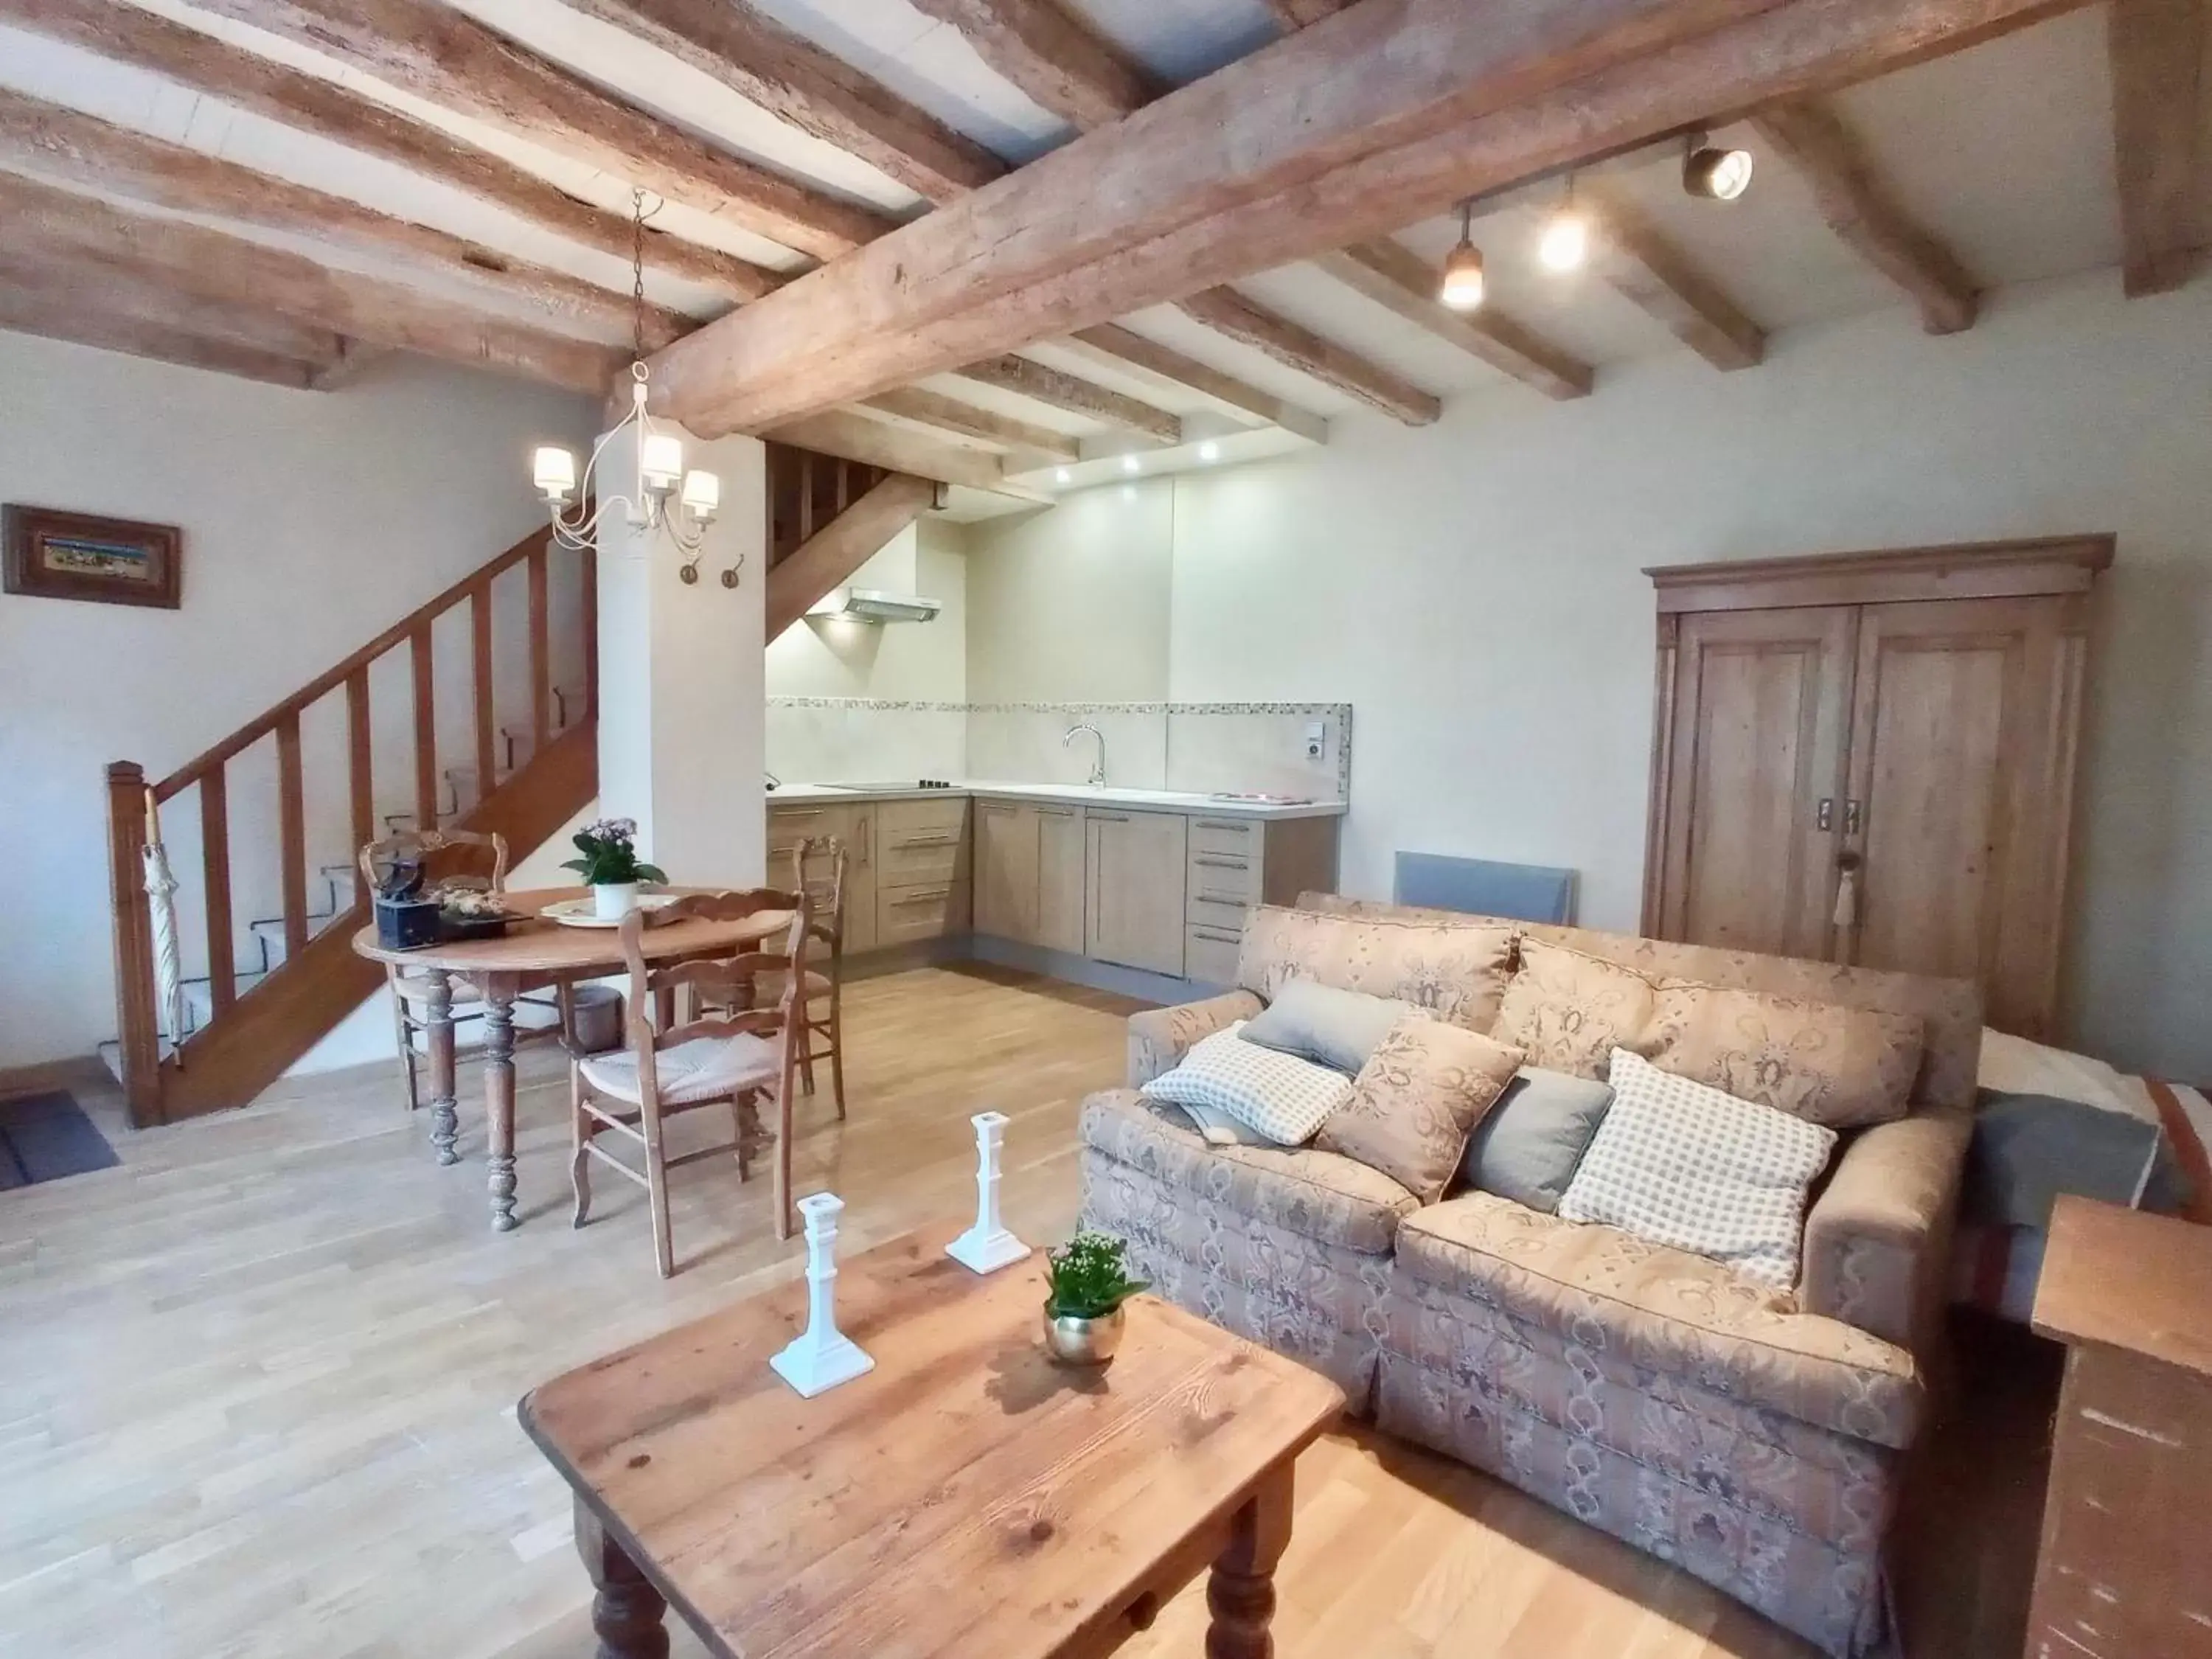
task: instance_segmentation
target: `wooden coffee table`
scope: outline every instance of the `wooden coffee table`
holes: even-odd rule
[[[1344,1396],[1323,1377],[1148,1296],[1132,1304],[1121,1352],[1103,1372],[1060,1370],[1041,1349],[1042,1257],[982,1278],[942,1255],[956,1228],[907,1235],[843,1263],[836,1283],[840,1326],[876,1359],[872,1372],[809,1401],[787,1389],[767,1362],[805,1323],[805,1284],[794,1283],[564,1375],[523,1399],[521,1424],[574,1490],[577,1544],[594,1586],[601,1659],[657,1659],[668,1651],[663,1608],[672,1604],[712,1653],[730,1659],[1064,1659],[1109,1653],[1210,1564],[1208,1659],[1262,1659],[1272,1652],[1273,1571],[1291,1530],[1293,1460],[1338,1416]]]

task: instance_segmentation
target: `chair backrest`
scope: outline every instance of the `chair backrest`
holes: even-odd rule
[[[848,849],[839,837],[824,836],[803,839],[793,850],[793,885],[808,893],[813,912],[809,929],[813,936],[830,945],[834,953],[841,950],[844,923],[844,895],[848,861]]]
[[[365,845],[359,853],[359,866],[372,891],[378,885],[380,866],[387,870],[398,860],[419,860],[425,869],[425,892],[441,887],[479,887],[495,893],[504,892],[509,852],[505,838],[498,833],[451,830],[403,832]]]
[[[658,1109],[656,1054],[696,1037],[725,1037],[747,1034],[781,1038],[783,1074],[787,1078],[793,1060],[805,975],[785,971],[803,958],[814,908],[803,886],[793,892],[763,888],[688,896],[651,914],[634,911],[623,923],[618,939],[629,972],[629,1044],[637,1061],[641,1099]],[[647,926],[665,927],[686,919],[734,922],[768,913],[787,913],[781,951],[749,943],[726,957],[696,958],[657,968],[645,961],[643,944]],[[656,1025],[652,1012],[664,995],[672,1000],[688,990],[720,991],[753,977],[781,973],[786,981],[780,1000],[771,1007]]]

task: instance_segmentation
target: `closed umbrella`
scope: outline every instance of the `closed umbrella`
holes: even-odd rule
[[[151,789],[146,793],[146,839],[142,852],[145,890],[149,896],[157,992],[157,1005],[173,1052],[183,1041],[183,992],[174,896],[178,884],[172,873],[161,840],[157,803]]]

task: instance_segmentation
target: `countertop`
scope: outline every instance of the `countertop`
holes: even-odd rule
[[[1220,799],[1206,793],[1075,785],[958,780],[950,789],[788,782],[767,793],[768,806],[824,802],[957,798],[1033,799],[1067,804],[1171,811],[1265,820],[1340,817],[1349,809],[1345,802],[1331,800],[1285,804]]]

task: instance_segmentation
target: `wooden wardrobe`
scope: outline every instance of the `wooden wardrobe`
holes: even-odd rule
[[[1643,927],[1650,937],[1979,980],[1991,1025],[2033,1037],[2049,1034],[2054,1016],[2069,868],[2069,840],[2093,583],[2113,557],[2111,537],[2094,536],[1650,569],[1658,606],[1658,660]]]

